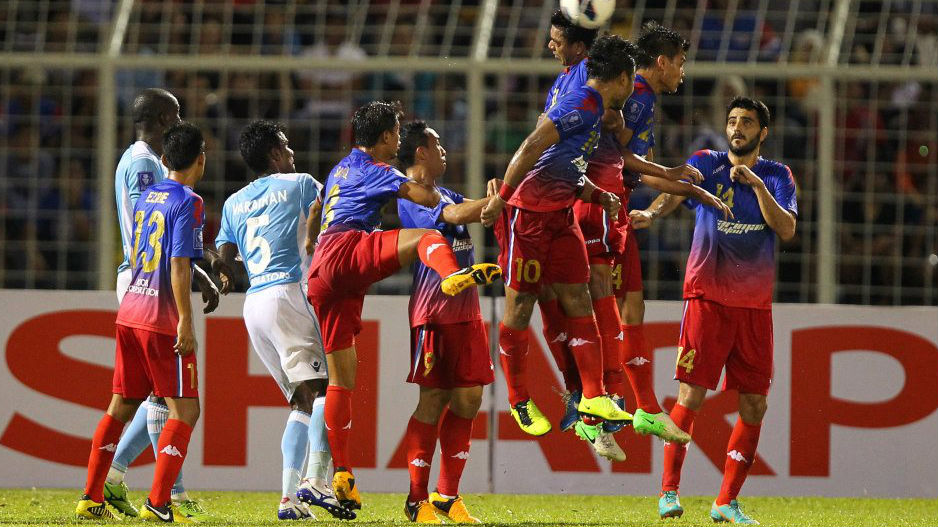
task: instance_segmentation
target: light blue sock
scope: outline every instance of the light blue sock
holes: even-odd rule
[[[289,415],[282,439],[281,446],[283,459],[282,496],[293,498],[296,494],[300,479],[300,475],[305,461],[308,443],[308,432],[310,420],[310,415],[294,409]]]
[[[147,433],[147,412],[148,404],[145,400],[140,406],[119,441],[108,475],[108,483],[120,483],[129,466],[146,448],[150,443],[150,439]]]
[[[157,455],[158,444],[160,435],[169,415],[169,409],[165,404],[161,404],[150,401],[147,415],[147,427],[150,440],[155,455]],[[172,489],[171,493],[173,501],[184,501],[187,497],[183,484],[183,474],[181,469]]]
[[[327,482],[329,465],[331,459],[331,455],[324,418],[325,397],[319,397],[314,401],[312,414],[309,427],[309,455],[306,473],[306,478],[313,480],[317,487]]]

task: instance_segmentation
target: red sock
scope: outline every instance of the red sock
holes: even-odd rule
[[[165,506],[170,500],[172,487],[178,476],[186,456],[189,442],[192,431],[192,427],[178,419],[169,419],[165,424],[159,437],[157,449],[157,456],[152,487],[149,495],[150,503],[156,506]]]
[[[434,231],[423,235],[418,243],[417,250],[418,257],[423,263],[437,272],[441,277],[445,277],[461,269],[461,267],[455,257],[447,239],[439,233]]]
[[[461,476],[469,457],[470,443],[473,421],[459,416],[448,409],[440,424],[441,466],[437,487],[438,492],[447,496],[457,496]]]
[[[601,341],[603,369],[603,381],[608,393],[623,397],[625,392],[624,377],[620,351],[621,345],[620,335],[622,334],[618,309],[615,296],[608,296],[593,301],[593,307]]]
[[[437,425],[424,423],[411,416],[405,435],[405,440],[407,447],[407,458],[410,481],[410,489],[407,501],[416,502],[428,499],[428,485],[432,461],[437,439]]]
[[[654,414],[662,411],[655,394],[653,377],[652,354],[644,351],[644,333],[642,324],[636,325],[622,325],[624,339],[622,344],[623,356],[622,361],[628,379],[636,398],[638,407],[647,412]]]
[[[727,457],[725,463],[723,480],[719,494],[715,502],[718,506],[727,504],[738,496],[740,490],[745,481],[754,459],[761,431],[761,423],[754,425],[746,423],[738,418],[727,446]]]
[[[593,316],[568,318],[569,339],[568,344],[575,359],[580,373],[580,377],[583,388],[583,397],[590,398],[596,397],[604,394],[602,354],[599,332]]]
[[[526,375],[529,333],[527,329],[519,330],[508,327],[499,323],[499,358],[506,380],[509,401],[512,406],[530,398],[527,388]]]
[[[664,450],[662,485],[662,491],[677,491],[679,487],[682,467],[688,446],[675,443],[665,443]],[[680,429],[692,435],[693,431],[693,423],[698,413],[676,403],[670,413],[670,417]]]
[[[341,469],[351,472],[350,460],[348,454],[348,440],[351,429],[351,416],[352,412],[351,401],[352,391],[340,386],[331,385],[327,386],[324,417],[330,449],[332,454],[333,463],[337,471]]]
[[[108,414],[104,414],[97,426],[92,440],[91,449],[89,457],[87,478],[84,493],[97,503],[104,503],[103,490],[104,482],[114,456],[120,436],[125,424]]]
[[[543,335],[557,366],[563,377],[565,388],[569,391],[578,391],[582,389],[576,364],[567,345],[566,318],[559,306],[558,301],[554,299],[549,301],[538,301],[543,325]]]

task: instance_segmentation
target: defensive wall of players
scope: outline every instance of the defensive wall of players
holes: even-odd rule
[[[938,497],[938,453],[933,444],[938,421],[938,308],[889,308],[780,304],[775,307],[776,374],[759,451],[747,488],[755,495],[904,496]],[[0,324],[4,360],[0,372],[0,486],[57,486],[83,478],[89,445],[87,423],[105,407],[113,363],[115,306],[112,292],[0,291],[0,303],[8,308]],[[214,315],[196,317],[203,417],[192,438],[185,477],[191,489],[275,489],[280,477],[278,443],[285,411],[282,395],[252,351],[240,314],[244,295],[228,295]],[[504,406],[504,382],[497,381],[493,392],[487,393],[474,432],[473,449],[463,486],[466,492],[647,494],[659,484],[662,448],[650,438],[623,432],[629,460],[610,466],[574,435],[553,432],[537,440],[520,432]],[[354,412],[357,444],[353,448],[356,470],[369,491],[403,491],[408,485],[402,438],[417,390],[403,381],[408,369],[407,297],[369,297],[364,312],[365,328],[359,340],[360,368]],[[695,437],[684,472],[682,487],[689,494],[708,492],[719,479],[736,396],[715,394],[698,418]],[[660,395],[674,394],[673,367],[682,305],[676,302],[649,302],[646,317],[647,345],[656,349],[656,388]],[[531,366],[532,394],[554,422],[560,415],[559,381],[542,341],[532,341]],[[130,486],[144,488],[152,478],[152,460],[130,475]],[[487,320],[502,306],[483,298],[483,313]],[[535,317],[531,328],[540,335],[540,321]]]

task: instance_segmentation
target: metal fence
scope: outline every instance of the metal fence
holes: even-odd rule
[[[547,88],[560,69],[545,47],[553,3],[524,1],[172,2],[14,0],[0,14],[0,286],[10,288],[104,288],[112,286],[119,248],[113,200],[113,171],[119,154],[134,137],[126,109],[137,89],[162,85],[178,96],[184,117],[201,125],[208,135],[209,169],[199,191],[205,197],[209,231],[217,226],[222,201],[249,178],[237,151],[237,134],[249,120],[262,117],[284,122],[297,155],[297,167],[321,179],[350,146],[349,116],[356,106],[371,99],[401,99],[410,116],[426,119],[441,133],[450,164],[444,183],[470,195],[480,195],[485,178],[502,177],[509,158],[540,114]],[[701,147],[725,148],[722,107],[731,95],[748,92],[768,102],[774,119],[764,155],[789,163],[799,184],[800,210],[798,236],[780,247],[778,301],[938,305],[938,162],[938,1],[822,1],[716,0],[709,2],[619,0],[610,30],[627,37],[635,35],[644,21],[654,19],[682,31],[692,42],[687,80],[678,93],[659,98],[656,159],[675,165]],[[692,228],[690,214],[679,214],[641,235],[648,298],[677,299]],[[380,285],[379,292],[407,293],[409,276],[403,273]],[[488,258],[495,256],[494,237],[477,229],[476,235]],[[640,207],[654,197],[639,189],[630,205]]]

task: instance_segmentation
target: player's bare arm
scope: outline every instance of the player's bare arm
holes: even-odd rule
[[[398,193],[398,197],[405,199],[426,207],[433,208],[439,203],[441,196],[439,192],[434,188],[430,188],[413,181],[409,181],[401,185]]]
[[[446,206],[442,211],[441,218],[445,223],[454,224],[464,224],[477,223],[481,221],[481,213],[484,208],[493,197],[486,197],[478,200],[472,200],[466,199],[461,203]]]
[[[724,220],[732,219],[735,217],[730,208],[721,200],[706,190],[696,185],[683,181],[672,181],[665,179],[652,176],[642,176],[642,182],[655,189],[667,194],[676,196],[692,198],[707,206],[717,209],[723,216]]]
[[[637,155],[630,150],[628,145],[633,135],[633,130],[625,126],[625,122],[621,110],[607,110],[603,116],[604,133],[611,133],[615,134],[620,144],[621,152],[625,169],[638,174],[654,176],[672,181],[689,181],[695,183],[703,182],[703,176],[697,168],[685,163],[685,164],[669,168]]]
[[[231,269],[234,269],[238,267],[236,260],[238,253],[237,245],[233,243],[225,243],[218,247],[219,259],[221,261]],[[233,280],[226,281],[223,281],[221,290],[222,294],[226,294],[230,292],[233,286]]]
[[[213,312],[217,307],[219,302],[220,291],[206,271],[198,265],[193,265],[193,278],[201,294],[204,305],[203,312],[206,314]],[[220,279],[224,285],[229,282],[229,274],[221,274]],[[208,255],[208,250],[204,252]]]
[[[193,326],[191,300],[190,296],[192,277],[192,269],[190,257],[171,257],[171,283],[175,302],[179,318],[177,329],[177,340],[174,346],[175,352],[181,356],[186,356],[196,351],[197,345]]]
[[[612,220],[615,221],[621,208],[621,200],[613,193],[607,192],[593,184],[588,178],[583,177],[584,184],[578,196],[581,201],[600,204]]]
[[[502,191],[506,187],[513,189],[519,185],[543,153],[545,151],[560,140],[560,135],[553,121],[549,119],[542,119],[534,130],[523,142],[513,156],[507,168]],[[507,200],[500,195],[489,201],[482,211],[481,217],[483,226],[492,226],[500,214]]]
[[[746,165],[735,165],[731,171],[730,176],[731,180],[750,186],[756,194],[761,212],[768,226],[784,241],[790,240],[794,237],[796,225],[796,218],[791,212],[781,207],[767,188],[763,180]]]
[[[666,216],[673,212],[687,197],[663,193],[655,199],[649,207],[643,210],[632,210],[629,214],[631,224],[634,229],[640,229],[649,228],[656,218]]]
[[[305,248],[307,255],[312,255],[314,251],[316,240],[318,237],[321,227],[322,200],[320,195],[313,203],[310,207],[308,214],[306,226],[307,231],[305,244]]]

